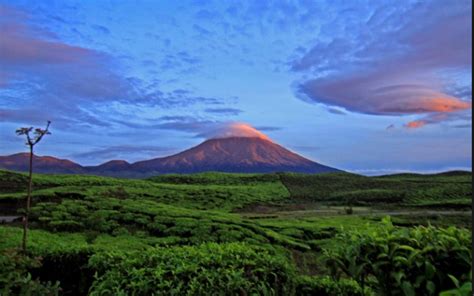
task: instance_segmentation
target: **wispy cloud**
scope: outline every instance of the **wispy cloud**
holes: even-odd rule
[[[340,115],[346,115],[347,113],[340,109],[332,107],[329,107],[327,108],[328,112],[329,112],[333,114]]]
[[[225,115],[238,115],[242,113],[244,111],[239,109],[233,108],[208,108],[204,110],[206,111],[205,112],[214,114]]]
[[[152,146],[144,145],[145,146],[137,145],[120,145],[116,146],[105,147],[91,150],[85,152],[75,153],[69,156],[76,158],[84,160],[92,160],[99,159],[103,160],[120,159],[130,159],[130,154],[137,155],[142,155],[142,158],[162,156],[167,153],[174,152],[176,149],[172,147]]]
[[[272,126],[256,126],[255,128],[260,131],[276,131],[283,130],[283,128],[282,127]]]
[[[92,28],[98,32],[103,34],[108,35],[110,34],[110,30],[106,27],[101,25],[92,25]]]
[[[447,112],[441,113],[443,112],[431,113],[417,120],[409,122],[404,127],[411,128],[419,128],[431,124],[436,124],[442,122],[462,121],[466,121],[471,122],[472,120],[472,114],[469,109],[468,111],[451,113]]]

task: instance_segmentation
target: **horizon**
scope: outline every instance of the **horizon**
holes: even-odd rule
[[[44,127],[47,120],[52,120],[51,133],[35,149],[35,155],[46,155],[71,160],[82,165],[96,165],[112,160],[136,161],[172,155],[195,146],[217,133],[237,133],[228,126],[245,122],[257,133],[306,158],[339,169],[366,175],[406,172],[422,173],[455,170],[472,171],[472,3],[468,1],[428,1],[373,2],[271,2],[184,1],[179,3],[125,2],[111,4],[105,1],[67,1],[53,4],[0,0],[0,130],[1,134],[0,155],[9,155],[25,151],[24,139],[15,135],[15,129],[25,126]]]
[[[407,170],[401,169],[394,169],[386,171],[380,170],[370,170],[356,171],[358,170],[350,171],[348,170],[343,172],[358,174],[371,177],[393,175],[408,173],[412,173],[426,175],[430,175],[434,174],[456,172],[456,171],[472,173],[472,169],[470,170],[466,168],[458,167],[452,167],[445,170],[431,170],[419,171],[415,172]],[[77,162],[73,162],[83,167],[94,167],[114,162],[124,162],[128,164],[133,164],[145,161],[156,159],[171,157],[182,153],[186,151],[194,148],[206,142],[214,140],[219,140],[229,138],[241,138],[262,139],[278,145],[280,144],[274,142],[270,139],[268,137],[264,138],[257,136],[226,136],[224,137],[215,137],[206,139],[202,142],[195,146],[186,148],[178,153],[171,154],[149,159],[140,159],[133,162],[129,162],[123,159],[111,159],[98,163],[86,165]],[[35,157],[51,157],[55,158],[59,160],[64,160],[71,161],[70,159],[64,158],[59,158],[52,155],[38,155],[37,153],[33,153]],[[22,155],[29,157],[29,152],[20,152],[9,155],[0,155],[0,157],[5,156],[9,156]],[[204,172],[199,172],[196,174],[200,174],[210,172],[216,172],[214,171],[206,171]],[[229,172],[221,172],[227,174],[234,174]],[[289,150],[294,153],[297,152]],[[164,174],[170,174],[169,172]]]

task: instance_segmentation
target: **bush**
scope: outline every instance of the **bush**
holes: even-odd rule
[[[323,296],[357,296],[368,295],[363,293],[362,294],[362,289],[356,281],[348,279],[341,279],[336,281],[327,276],[323,277],[300,276],[297,280],[296,289],[296,295],[301,296],[310,296],[314,295]]]
[[[28,271],[29,268],[41,266],[41,257],[32,257],[23,254],[13,249],[3,250],[0,256],[0,295],[4,296],[13,295],[59,295],[59,281],[54,284],[50,282],[40,282],[38,279],[34,279]]]
[[[471,259],[471,234],[468,230],[452,227],[448,228],[420,227],[400,229],[393,226],[388,218],[385,221],[385,227],[369,232],[359,232],[343,233],[338,236],[342,243],[325,252],[328,257],[327,264],[336,279],[342,272],[354,279],[363,287],[370,280],[374,281],[374,287],[379,294],[386,295],[437,295],[442,291],[455,288],[452,277],[461,282],[470,281]]]
[[[157,292],[167,295],[273,295],[294,295],[294,270],[288,263],[285,257],[267,250],[240,243],[221,244],[209,243],[198,246],[186,247],[158,248],[143,252],[129,253],[102,253],[94,255],[90,260],[90,265],[99,271],[90,291],[90,295],[151,295]]]

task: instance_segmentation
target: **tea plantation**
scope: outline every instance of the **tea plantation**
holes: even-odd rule
[[[272,174],[239,174],[207,173],[188,175],[164,175],[141,180],[72,175],[34,175],[32,212],[27,254],[20,252],[22,231],[20,218],[24,204],[27,178],[25,174],[0,170],[0,218],[11,217],[0,225],[0,295],[441,295],[471,295],[471,214],[472,174],[464,171],[432,175],[407,174],[377,177],[367,177],[346,173],[311,175],[282,173]]]

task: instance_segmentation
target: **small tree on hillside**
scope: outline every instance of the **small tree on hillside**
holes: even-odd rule
[[[23,227],[22,250],[26,253],[27,236],[28,228],[28,221],[31,204],[32,181],[33,161],[34,152],[33,151],[35,145],[40,142],[44,135],[52,134],[49,132],[49,128],[51,121],[48,121],[45,129],[38,128],[34,129],[33,135],[29,135],[33,131],[33,127],[26,127],[20,128],[16,130],[16,134],[20,136],[26,135],[26,142],[25,144],[29,146],[29,175],[28,184],[26,205],[25,212],[23,218]]]

